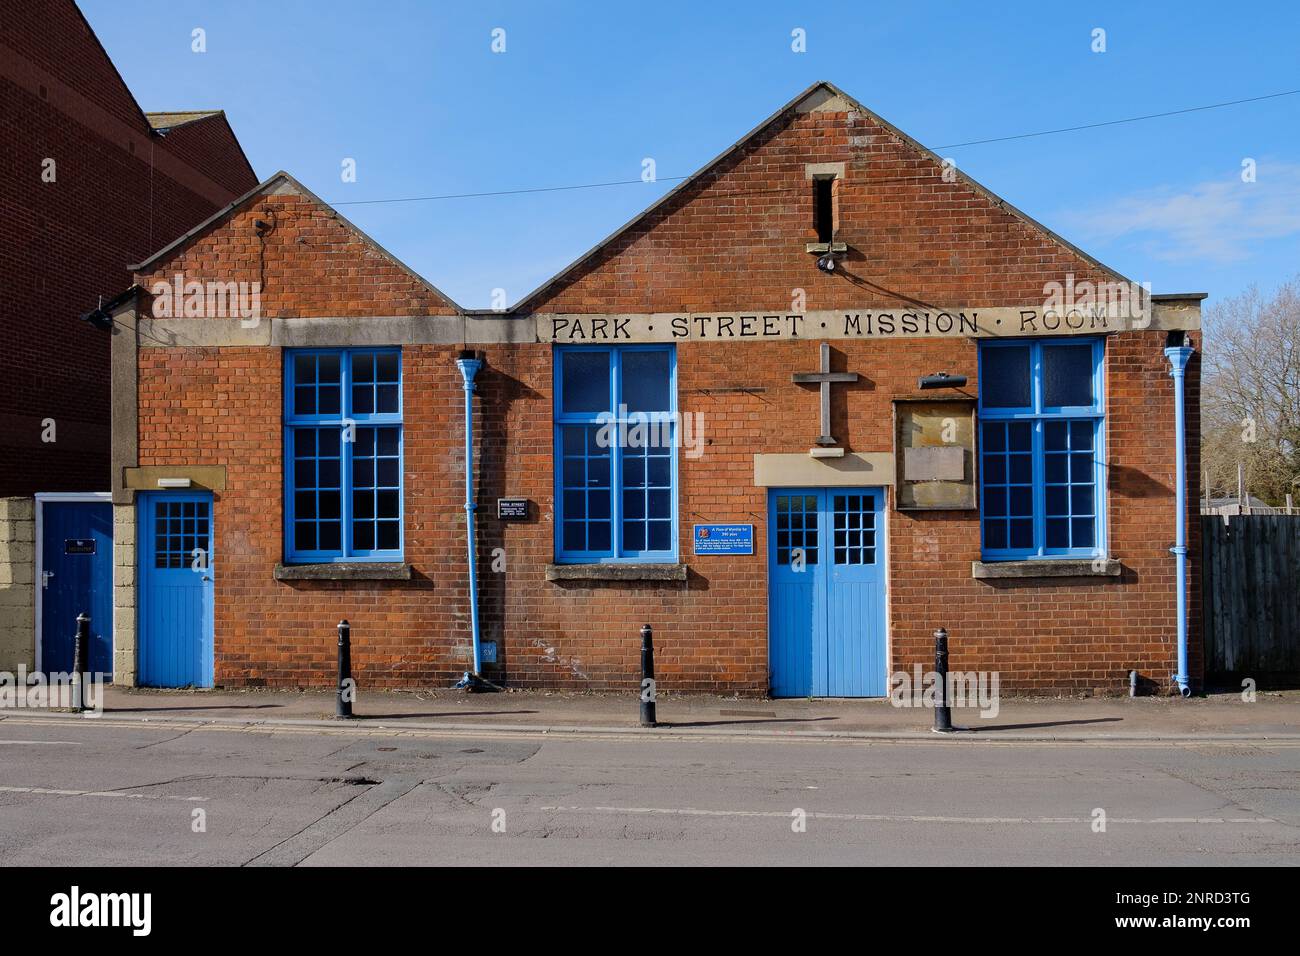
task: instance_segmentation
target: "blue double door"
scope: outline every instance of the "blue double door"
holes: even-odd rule
[[[89,672],[103,674],[106,681],[112,679],[112,507],[108,501],[48,501],[41,502],[41,574],[38,597],[41,603],[41,648],[40,669],[47,674],[72,672],[77,617],[84,612],[90,616]]]
[[[884,536],[883,513],[884,490],[879,488],[806,488],[771,490],[769,498],[769,657],[774,697],[884,697],[886,690]]]
[[[141,493],[138,504],[139,603],[137,614],[139,630],[138,673],[141,685],[160,687],[212,687],[214,674],[213,623],[214,606],[213,513],[212,495],[204,493]]]

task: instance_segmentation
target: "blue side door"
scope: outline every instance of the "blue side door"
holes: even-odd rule
[[[883,489],[804,489],[775,489],[769,495],[769,630],[771,679],[773,696],[884,697],[886,688],[885,619],[883,559]]]
[[[778,697],[812,696],[814,692],[814,670],[815,644],[821,640],[825,616],[824,589],[820,571],[822,560],[821,493],[816,489],[780,489],[771,492],[769,498],[769,656],[772,693]]]
[[[213,502],[210,493],[149,493],[139,495],[138,531],[139,535],[139,682],[148,687],[211,687],[213,683]]]
[[[827,609],[823,695],[833,697],[886,696],[885,618],[883,560],[883,489],[828,489],[823,496],[823,519],[830,528],[826,551]]]
[[[42,501],[42,578],[40,582],[41,620],[41,669],[46,673],[69,673],[73,666],[73,646],[77,616],[82,613],[90,614],[89,670],[112,680],[112,507],[108,502]]]

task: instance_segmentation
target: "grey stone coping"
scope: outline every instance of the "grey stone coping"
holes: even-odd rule
[[[1054,577],[1113,577],[1121,575],[1122,565],[1118,559],[1042,559],[990,562],[972,561],[972,578],[983,579],[1041,578]]]
[[[687,568],[685,564],[653,563],[637,564],[549,564],[546,568],[546,581],[575,580],[620,581],[683,581],[687,579]]]
[[[346,562],[342,563],[300,564],[276,564],[273,577],[277,580],[409,580],[412,575],[411,565],[400,562]]]

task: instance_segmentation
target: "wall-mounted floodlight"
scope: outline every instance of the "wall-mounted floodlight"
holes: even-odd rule
[[[192,483],[190,478],[186,477],[164,477],[157,480],[157,485],[159,488],[172,489],[181,489],[190,488]]]
[[[946,372],[942,372],[920,378],[919,383],[919,389],[951,388],[962,387],[967,384],[967,377],[950,375]]]
[[[88,323],[93,327],[100,330],[108,330],[113,327],[114,321],[111,315],[101,308],[97,308],[80,316],[80,319]]]

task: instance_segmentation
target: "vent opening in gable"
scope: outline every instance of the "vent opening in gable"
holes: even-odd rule
[[[818,243],[831,243],[834,233],[834,188],[835,178],[831,176],[813,178],[813,223]]]

